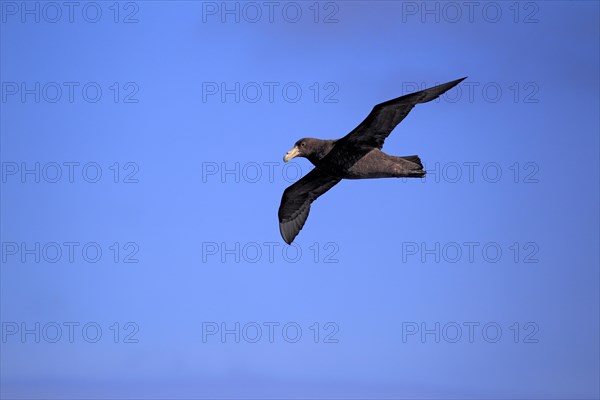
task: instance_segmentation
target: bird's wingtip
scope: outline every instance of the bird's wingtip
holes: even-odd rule
[[[449,82],[445,84],[439,86],[448,86],[451,88],[457,85],[466,79],[467,79],[467,76],[460,78]]]
[[[293,243],[293,238],[291,238],[287,235],[283,235],[282,233],[282,237],[284,241],[287,245],[291,245],[292,241]]]
[[[295,237],[290,237],[289,232],[285,229],[284,224],[280,222],[280,224],[279,224],[281,236],[285,243],[287,243],[287,245],[291,245]]]

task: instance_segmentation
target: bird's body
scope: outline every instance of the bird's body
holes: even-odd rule
[[[308,138],[299,140],[284,158],[286,162],[295,157],[299,156],[307,158],[316,168],[284,191],[279,210],[280,231],[284,240],[290,244],[302,228],[307,218],[312,202],[343,179],[365,179],[399,177],[423,177],[426,173],[418,155],[401,157],[386,154],[381,150],[384,140],[417,103],[429,102],[456,85],[464,78],[417,92],[413,93],[376,105],[366,119],[347,135],[337,140],[327,140]]]
[[[418,156],[400,157],[389,155],[378,149],[373,149],[352,165],[343,177],[345,179],[367,179],[380,178],[403,177],[421,177],[425,176],[425,172]]]
[[[314,166],[326,171],[331,175],[344,179],[360,179],[393,177],[424,176],[425,172],[418,156],[412,156],[400,157],[389,155],[377,148],[368,148],[366,152],[350,152],[350,154],[361,154],[356,162],[351,155],[341,154],[338,153],[335,157],[326,157],[334,147],[336,140],[304,139],[310,142],[311,147],[316,150],[311,155],[306,157]],[[420,172],[415,175],[418,170]]]

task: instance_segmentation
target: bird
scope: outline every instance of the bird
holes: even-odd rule
[[[418,155],[398,157],[386,154],[381,150],[385,140],[397,126],[417,104],[429,102],[435,99],[464,80],[465,77],[412,93],[375,105],[367,117],[346,136],[333,140],[310,138],[302,138],[295,143],[293,148],[285,154],[283,161],[287,162],[296,157],[305,157],[315,166],[310,172],[284,190],[278,212],[280,233],[285,242],[290,245],[303,227],[308,217],[312,202],[332,188],[343,179],[367,179],[397,177],[408,177],[417,178],[425,176],[426,172]]]

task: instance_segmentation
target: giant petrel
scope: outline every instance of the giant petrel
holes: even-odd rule
[[[278,212],[280,232],[285,242],[290,245],[304,225],[309,213],[311,203],[343,179],[361,179],[395,177],[423,177],[426,173],[418,155],[400,157],[389,155],[381,151],[385,139],[406,116],[415,105],[433,100],[465,79],[464,78],[399,97],[376,105],[365,119],[347,135],[337,140],[326,140],[311,138],[304,138],[297,141],[292,149],[286,153],[283,159],[285,163],[295,157],[305,157],[316,167],[298,181],[285,189]]]

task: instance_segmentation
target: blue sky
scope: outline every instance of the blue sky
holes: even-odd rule
[[[597,2],[485,2],[472,6],[463,2],[212,2],[83,2],[71,9],[61,3],[1,1],[0,45],[1,291],[0,391],[5,398],[597,398],[599,394],[599,74],[599,10]],[[417,106],[387,140],[383,150],[393,155],[420,155],[429,174],[424,180],[386,179],[342,182],[314,203],[308,220],[292,247],[285,246],[278,231],[277,210],[283,190],[312,167],[302,158],[284,166],[282,157],[300,137],[338,138],[348,133],[380,101],[465,76],[469,77],[440,100]]]

